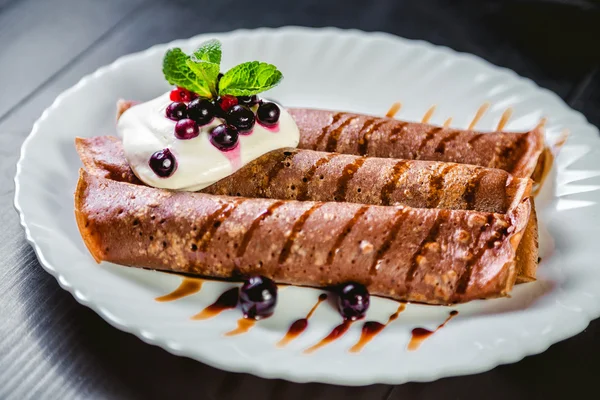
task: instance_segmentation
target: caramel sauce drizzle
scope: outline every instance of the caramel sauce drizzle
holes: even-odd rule
[[[435,111],[437,107],[437,105],[432,105],[427,111],[424,115],[421,122],[425,124],[427,124],[431,118]]]
[[[480,246],[471,259],[469,259],[465,266],[465,270],[463,272],[460,276],[455,290],[455,294],[463,294],[465,293],[471,278],[472,272],[474,266],[481,258],[487,250],[493,248],[493,244],[497,241],[503,239],[493,236],[495,235],[490,235],[490,237],[483,246]],[[491,226],[492,221],[493,223],[493,218],[490,214],[487,219],[487,225]],[[478,243],[484,230],[483,228],[480,234],[475,243]],[[459,296],[454,296],[455,300]],[[506,233],[502,232],[501,236]]]
[[[269,171],[266,176],[266,180],[264,180],[264,184],[261,188],[261,197],[266,197],[266,190],[270,185],[271,181],[277,176],[279,172],[285,168],[288,160],[296,154],[296,150],[292,151],[287,151],[283,153],[284,155],[283,159],[275,164]]]
[[[350,348],[349,352],[353,353],[357,353],[361,351],[369,342],[387,326],[398,318],[400,314],[404,311],[406,307],[406,303],[401,303],[395,313],[390,316],[385,324],[380,323],[375,321],[368,321],[364,323],[362,329],[360,338],[357,343]]]
[[[422,241],[417,248],[411,259],[411,264],[408,270],[405,278],[407,289],[407,294],[410,290],[410,287],[415,274],[419,267],[419,263],[418,260],[420,256],[422,256],[426,244],[432,242],[436,240],[440,230],[440,227],[447,217],[449,210],[439,210],[438,214],[435,220],[426,237]]]
[[[473,210],[476,202],[476,194],[478,187],[479,189],[480,182],[486,174],[486,169],[480,169],[475,176],[471,178],[468,182],[462,195],[462,197],[466,204],[465,209],[468,210]]]
[[[400,102],[394,102],[386,114],[386,117],[391,118],[396,117],[394,116],[398,113],[402,106],[402,103]]]
[[[310,354],[323,347],[329,344],[344,335],[350,327],[354,321],[346,319],[341,324],[337,326],[324,338],[320,341],[314,345],[306,349],[303,353]]]
[[[280,348],[287,346],[290,342],[294,340],[306,329],[308,325],[308,321],[312,316],[321,303],[327,299],[327,294],[322,293],[319,297],[317,302],[313,306],[305,318],[299,319],[293,322],[284,337],[278,342],[276,346]]]
[[[328,254],[326,265],[331,265],[337,253],[337,252],[344,240],[348,235],[358,220],[367,212],[370,207],[366,205],[359,208],[352,218],[347,222],[340,233],[337,237],[335,242]]]
[[[228,309],[233,309],[237,306],[239,295],[239,288],[234,287],[221,294],[217,300],[212,304],[208,306],[198,313],[191,317],[192,320],[203,320],[215,317],[222,312]]]
[[[332,120],[330,124],[325,125],[322,129],[321,133],[317,139],[314,145],[314,149],[316,150],[317,149],[319,145],[327,135],[332,126],[335,124],[346,114],[342,112],[338,112],[340,113],[336,113],[332,116]]]
[[[243,317],[237,320],[237,328],[235,328],[235,329],[225,333],[224,336],[234,336],[248,332],[256,323],[257,322],[255,319]]]
[[[471,146],[485,135],[486,134],[478,133],[476,134],[474,134],[472,138],[466,143],[470,146]]]
[[[338,126],[337,128],[330,132],[328,138],[326,146],[325,151],[332,152],[336,150],[338,141],[345,128],[355,121],[360,117],[357,116],[355,117],[350,117],[345,121]]]
[[[390,205],[391,201],[391,196],[396,189],[398,182],[400,178],[408,169],[410,165],[410,162],[406,160],[401,160],[395,164],[391,173],[390,177],[387,181],[382,188],[380,196],[382,205]]]
[[[351,181],[355,174],[364,163],[366,159],[361,157],[356,159],[351,163],[346,165],[343,170],[342,174],[337,183],[337,188],[334,194],[334,201],[338,201],[342,202],[345,201],[348,183]]]
[[[389,121],[385,120],[374,122],[377,120],[373,119],[374,120],[367,120],[361,129],[358,134],[359,138],[358,143],[359,145],[358,150],[358,154],[362,156],[367,155],[369,142],[372,132],[376,130],[383,125]]]
[[[543,129],[545,126],[547,122],[547,118],[546,117],[542,117],[539,122],[534,129]]]
[[[428,143],[430,141],[434,138],[436,134],[444,129],[443,127],[433,127],[431,128],[425,132],[425,135],[419,146],[417,153],[416,159],[420,158],[420,154],[425,147]]]
[[[396,142],[398,139],[399,135],[402,131],[408,124],[407,122],[400,121],[396,121],[395,125],[390,134],[389,138],[390,142]]]
[[[267,209],[260,213],[253,221],[249,228],[245,233],[238,248],[237,253],[237,257],[241,257],[243,256],[252,237],[254,233],[259,226],[263,220],[272,215],[275,210],[285,204],[283,201],[276,201],[270,205]]]
[[[404,208],[401,208],[396,212],[394,221],[384,242],[377,251],[374,259],[370,267],[369,272],[371,276],[376,275],[379,268],[379,264],[384,257],[386,253],[391,247],[392,243],[396,238],[403,224],[404,220],[404,215],[406,211]]]
[[[229,204],[225,203],[220,206],[217,210],[210,214],[200,228],[197,235],[196,236],[196,241],[202,240],[211,226],[213,225],[214,221],[218,215],[219,215],[227,208]]]
[[[315,203],[296,220],[292,228],[290,233],[287,238],[285,243],[279,256],[278,263],[281,264],[285,263],[291,252],[291,249],[299,233],[303,227],[307,220],[312,214],[315,211],[323,205],[323,203]]]
[[[476,125],[485,113],[486,113],[490,106],[490,102],[484,102],[479,108],[476,113],[473,119],[468,128],[468,130],[473,130]]]
[[[226,207],[224,207],[220,214],[215,218],[213,223],[208,227],[208,231],[202,236],[202,241],[198,247],[202,251],[206,251],[207,248],[214,235],[217,230],[222,224],[235,210],[244,200],[242,199],[237,199],[230,203],[226,204]]]
[[[357,135],[358,139],[357,141],[359,145],[358,150],[358,154],[365,156],[366,154],[368,143],[367,144],[368,139],[365,139],[365,136],[377,122],[376,118],[366,119],[362,126],[359,130]],[[363,148],[364,145],[364,150]]]
[[[516,142],[505,145],[499,153],[495,152],[493,157],[488,166],[492,168],[496,167],[497,168],[504,169],[509,166],[514,167],[513,159],[516,154],[518,150],[523,150],[523,145],[527,140],[527,135],[522,134],[518,136]]]
[[[297,194],[296,199],[300,201],[304,201],[308,199],[309,184],[314,176],[318,168],[328,163],[332,159],[338,155],[336,154],[328,154],[318,160],[309,168],[304,177],[303,180],[304,185],[302,185]]]
[[[427,208],[436,208],[439,204],[442,190],[444,186],[445,178],[450,171],[458,166],[457,164],[445,164],[437,173],[431,176],[429,183],[429,192]]]
[[[503,113],[497,125],[496,131],[502,131],[510,119],[513,113],[513,109],[509,107]]]
[[[435,149],[436,154],[437,153],[444,154],[445,152],[446,145],[460,135],[461,131],[457,130],[451,132],[446,136],[440,140],[440,141]]]
[[[454,118],[450,117],[443,123],[443,127],[450,127],[451,124],[453,119]]]
[[[553,155],[557,155],[560,150],[564,145],[569,137],[570,133],[568,129],[563,129],[560,134],[559,138],[556,141],[551,147]]]
[[[458,315],[458,311],[454,310],[449,313],[449,315],[445,321],[441,324],[433,331],[423,328],[416,328],[412,330],[412,335],[409,343],[407,347],[408,350],[411,351],[417,350],[422,343],[428,338],[445,326],[451,319]]]
[[[202,287],[204,281],[203,279],[195,278],[183,277],[183,278],[179,286],[175,290],[168,294],[155,298],[155,301],[160,302],[167,302],[177,300],[182,298],[196,293],[200,291]]]

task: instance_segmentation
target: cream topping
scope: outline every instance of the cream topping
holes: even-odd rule
[[[239,134],[239,144],[233,149],[226,152],[217,149],[209,140],[211,130],[225,121],[215,117],[212,122],[200,127],[200,134],[193,139],[183,140],[176,138],[174,133],[176,122],[166,117],[166,107],[171,103],[169,92],[149,101],[133,106],[122,114],[117,124],[117,131],[122,140],[126,158],[136,176],[147,185],[159,188],[188,191],[198,191],[230,175],[251,161],[273,150],[290,147],[297,147],[299,140],[299,130],[290,114],[280,106],[281,113],[278,124],[272,128],[262,126],[257,120],[251,133],[246,135]],[[150,167],[149,162],[153,153],[166,148],[174,155],[178,167],[170,177],[160,177]]]

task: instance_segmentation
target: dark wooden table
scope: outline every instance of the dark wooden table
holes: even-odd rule
[[[358,389],[320,384],[297,384],[220,371],[188,359],[176,357],[111,327],[92,311],[78,304],[51,276],[43,271],[25,238],[12,205],[14,190],[12,181],[20,147],[35,120],[60,92],[77,82],[84,75],[122,55],[147,48],[152,45],[205,32],[218,32],[241,28],[290,25],[333,26],[390,32],[404,37],[421,39],[479,55],[497,65],[508,67],[554,91],[595,124],[600,125],[600,47],[600,4],[596,1],[409,1],[391,0],[353,1],[306,0],[285,1],[81,0],[0,0],[0,398],[33,399],[107,398],[310,399],[531,398],[555,398],[596,392],[600,350],[600,321],[596,321],[576,337],[554,345],[544,353],[477,375],[444,379],[431,383],[413,383],[397,386],[375,385]]]

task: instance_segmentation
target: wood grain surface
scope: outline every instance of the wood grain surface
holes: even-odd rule
[[[166,398],[231,399],[453,399],[555,398],[595,392],[600,352],[600,322],[594,321],[583,333],[553,346],[544,353],[477,375],[444,379],[431,383],[413,383],[396,386],[382,385],[354,388],[317,384],[297,384],[220,371],[191,360],[173,356],[107,324],[92,311],[78,304],[54,279],[41,268],[21,229],[13,206],[15,165],[22,143],[35,120],[56,96],[83,76],[123,55],[152,45],[205,32],[218,32],[241,28],[290,25],[329,26],[388,32],[409,38],[421,39],[478,55],[495,64],[511,69],[554,91],[596,125],[600,124],[600,82],[599,61],[600,13],[598,1],[399,1],[395,0],[361,1],[298,0],[291,2],[260,1],[108,0],[0,0],[0,399],[143,399]]]

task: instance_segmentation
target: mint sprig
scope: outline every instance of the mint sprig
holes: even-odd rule
[[[188,56],[179,48],[170,49],[165,55],[163,62],[163,72],[166,79],[170,84],[185,88],[197,94],[202,97],[211,98],[223,95],[240,96],[251,96],[270,89],[279,84],[283,77],[282,73],[273,65],[266,63],[255,61],[240,64],[227,71],[218,82],[222,52],[221,53],[221,43],[214,39],[203,43],[193,54]]]

